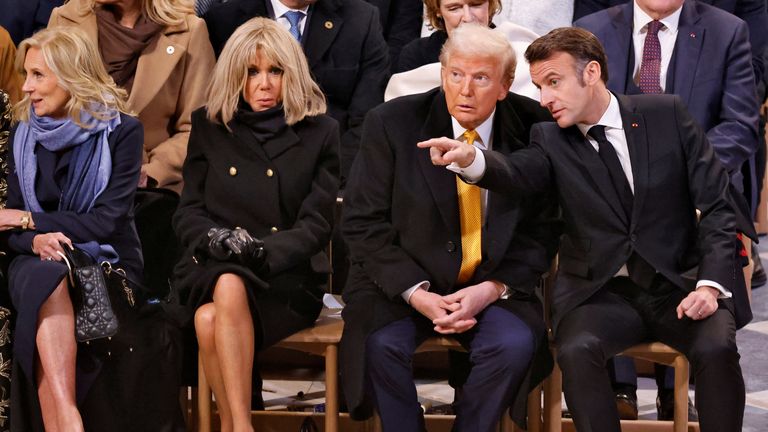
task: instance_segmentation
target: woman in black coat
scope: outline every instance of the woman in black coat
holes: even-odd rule
[[[18,120],[10,139],[7,209],[0,210],[0,230],[7,231],[7,244],[14,257],[9,268],[9,292],[17,314],[14,342],[14,392],[12,396],[12,430],[57,430],[82,431],[88,424],[88,413],[80,414],[77,403],[82,401],[99,368],[91,352],[75,342],[75,323],[66,266],[60,255],[64,247],[78,246],[100,262],[105,260],[124,269],[131,278],[140,279],[142,266],[141,251],[133,221],[132,202],[141,164],[143,133],[138,120],[126,114],[126,93],[115,85],[102,65],[97,49],[80,29],[42,31],[20,43],[16,65],[26,76],[23,88],[26,97],[16,107],[14,118]],[[89,365],[89,376],[82,375],[84,363]],[[38,405],[38,401],[41,415],[28,411]],[[21,400],[32,396],[31,407]]]
[[[338,124],[324,113],[327,105],[318,86],[312,81],[304,54],[295,39],[274,21],[256,17],[239,27],[225,44],[211,81],[206,106],[193,114],[188,153],[183,169],[184,187],[179,208],[174,218],[174,227],[186,252],[175,272],[180,298],[194,313],[194,322],[205,373],[217,399],[223,430],[250,430],[251,380],[254,352],[314,323],[322,305],[322,285],[330,268],[324,251],[330,236],[339,178]]]
[[[412,41],[403,47],[400,53],[394,73],[406,72],[424,65],[438,62],[442,46],[455,28],[464,23],[475,22],[491,26],[492,18],[501,11],[501,0],[424,0],[425,12],[426,17],[429,21],[429,26],[435,30],[431,35]]]

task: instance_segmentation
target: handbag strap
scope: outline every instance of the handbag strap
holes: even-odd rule
[[[60,251],[56,251],[57,254],[62,258],[63,262],[67,265],[68,269],[68,277],[70,284],[70,286],[75,286],[73,273],[74,269],[73,266],[65,253],[63,253]]]

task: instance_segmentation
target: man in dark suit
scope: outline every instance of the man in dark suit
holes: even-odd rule
[[[384,40],[376,7],[360,0],[232,0],[215,6],[204,16],[214,50],[218,54],[234,30],[248,19],[258,16],[273,18],[285,26],[300,40],[315,79],[325,94],[328,102],[328,113],[339,122],[341,135],[341,167],[342,181],[346,177],[360,145],[360,135],[362,122],[367,111],[383,102],[383,91],[389,76],[388,48]]]
[[[555,209],[547,197],[520,200],[457,182],[453,174],[431,164],[428,151],[416,148],[417,141],[436,136],[458,137],[463,143],[508,154],[527,146],[531,124],[552,118],[532,100],[508,92],[515,70],[515,56],[505,37],[482,26],[466,24],[455,30],[442,55],[442,89],[396,99],[373,109],[366,118],[361,151],[353,167],[345,197],[342,228],[350,249],[352,266],[344,294],[344,332],[341,342],[342,383],[351,415],[358,419],[370,416],[370,402],[375,404],[385,431],[423,431],[423,417],[413,381],[411,359],[418,345],[431,335],[452,335],[468,350],[472,366],[456,406],[456,431],[492,431],[504,411],[514,402],[515,420],[524,421],[526,396],[530,388],[545,377],[551,369],[540,303],[534,292],[541,274],[548,268],[560,232]]]
[[[719,9],[694,0],[636,0],[594,13],[576,21],[574,25],[591,31],[602,43],[608,56],[609,90],[623,94],[654,93],[678,94],[690,113],[704,129],[720,160],[730,174],[735,188],[746,193],[753,210],[758,200],[753,155],[758,149],[758,109],[747,26],[743,21]],[[615,363],[617,400],[623,418],[637,418],[636,401],[636,376],[633,360],[620,357]],[[670,367],[657,368],[657,381],[660,389],[657,404],[659,418],[672,420],[674,376]],[[654,78],[652,85],[647,84],[646,71]],[[690,407],[691,420],[695,420],[695,410]],[[657,31],[651,30],[656,23]]]
[[[735,203],[740,197],[729,196],[729,179],[703,132],[676,96],[658,95],[620,96],[607,91],[607,59],[597,37],[583,29],[562,27],[538,39],[525,51],[534,84],[541,89],[541,104],[549,109],[557,123],[540,123],[531,130],[531,147],[509,155],[473,150],[445,137],[418,144],[430,148],[434,164],[454,163],[464,168],[466,181],[479,180],[479,186],[517,196],[538,193],[555,186],[566,223],[560,249],[560,264],[553,293],[552,312],[559,365],[563,371],[565,395],[578,431],[621,431],[606,364],[614,355],[635,344],[651,339],[661,341],[686,354],[697,383],[696,397],[702,431],[741,431],[745,396],[734,330],[752,319],[737,252]],[[696,209],[702,212],[697,223]]]

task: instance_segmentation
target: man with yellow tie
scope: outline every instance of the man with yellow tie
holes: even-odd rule
[[[420,343],[432,335],[454,336],[469,352],[471,368],[454,407],[457,415],[454,431],[491,431],[507,408],[513,406],[513,419],[523,422],[527,391],[549,373],[551,366],[540,304],[534,292],[541,274],[547,270],[557,244],[559,225],[556,210],[545,194],[524,201],[466,184],[450,172],[431,164],[429,151],[417,148],[416,143],[432,137],[448,136],[469,145],[508,154],[527,146],[531,125],[552,119],[534,100],[507,92],[514,77],[516,59],[505,37],[478,25],[465,24],[456,29],[442,51],[442,87],[420,94],[396,99],[373,109],[365,119],[361,149],[354,164],[344,198],[342,228],[350,250],[351,270],[344,292],[344,333],[341,343],[342,384],[351,416],[357,420],[370,416],[374,404],[385,432],[424,431],[423,413],[418,403],[410,359]]]

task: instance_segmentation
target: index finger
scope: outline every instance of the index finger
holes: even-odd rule
[[[446,137],[440,137],[438,138],[434,138],[424,141],[418,142],[417,145],[420,148],[437,148],[445,151],[449,151],[461,143]]]

